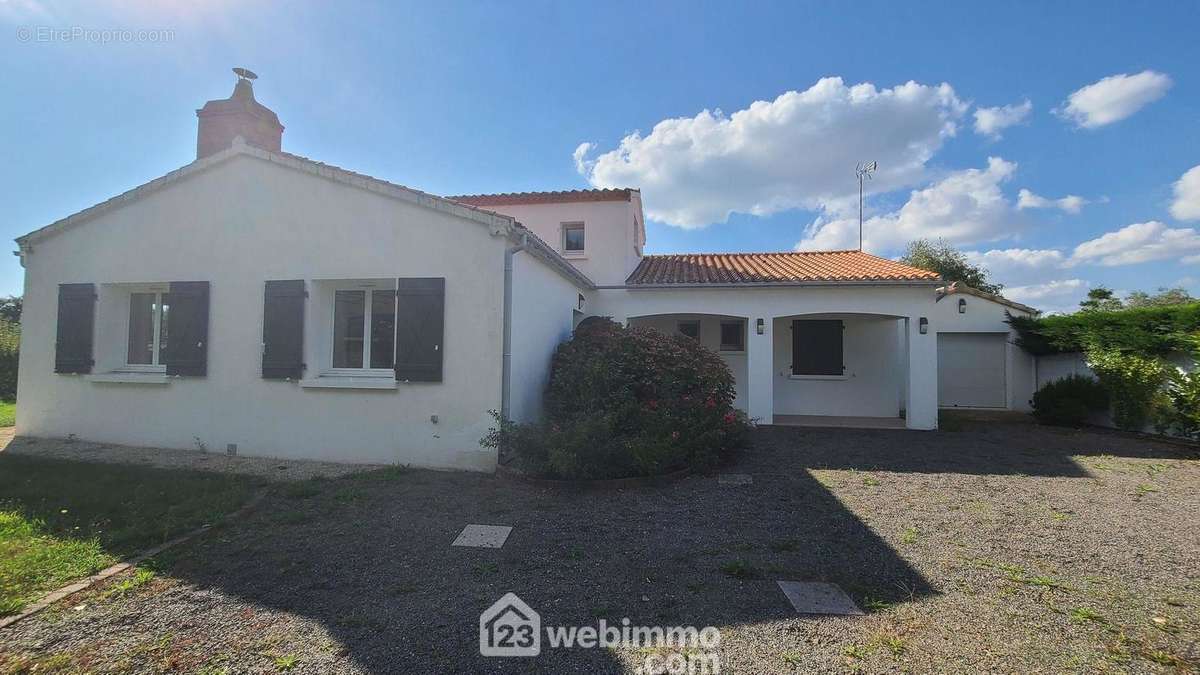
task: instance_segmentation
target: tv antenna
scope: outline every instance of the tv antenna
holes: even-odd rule
[[[856,165],[856,174],[859,184],[859,235],[858,250],[861,251],[863,247],[863,188],[864,178],[870,180],[878,167],[877,161],[863,162]]]
[[[241,79],[252,80],[256,80],[258,76],[251,70],[241,67],[236,67],[231,70]]]

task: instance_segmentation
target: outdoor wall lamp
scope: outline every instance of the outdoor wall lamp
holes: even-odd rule
[[[919,333],[923,335],[928,333],[928,319],[925,317],[921,317],[919,320]]]
[[[758,318],[756,321],[756,329],[758,335],[763,335],[765,330],[764,323],[764,319]]]
[[[963,315],[966,311],[966,306],[967,304],[965,298],[960,298],[958,301],[958,312]]]

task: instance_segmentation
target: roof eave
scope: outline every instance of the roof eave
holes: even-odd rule
[[[908,279],[894,280],[881,279],[877,280],[827,280],[767,282],[671,283],[650,284],[650,283],[616,285],[596,287],[603,290],[619,289],[628,290],[652,290],[733,288],[742,289],[792,287],[873,286],[891,287],[902,286],[937,287],[945,283],[940,279]]]

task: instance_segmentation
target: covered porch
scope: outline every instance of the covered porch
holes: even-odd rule
[[[768,316],[725,314],[669,313],[626,317],[630,326],[645,326],[667,333],[693,337],[722,357],[734,374],[737,390],[735,405],[761,424],[798,426],[885,429],[931,429],[936,427],[936,335],[920,333],[920,318],[869,312],[822,312],[818,313],[785,313]]]

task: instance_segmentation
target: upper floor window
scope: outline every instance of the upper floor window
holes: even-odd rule
[[[168,335],[168,326],[167,317],[170,307],[164,303],[164,292],[134,292],[130,294],[126,365],[151,369],[166,368],[162,355],[166,347]]]
[[[571,253],[580,254],[585,251],[585,229],[583,223],[564,223],[562,227],[563,231],[563,240],[562,245],[564,253]]]

